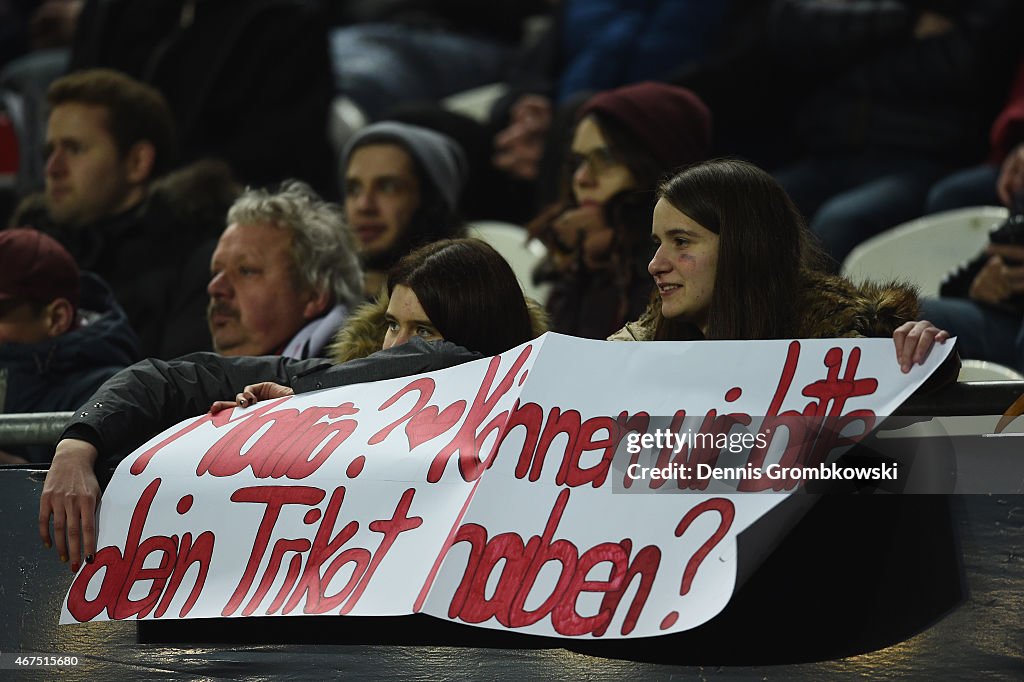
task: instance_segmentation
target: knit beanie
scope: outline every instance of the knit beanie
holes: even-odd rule
[[[357,148],[373,144],[394,143],[405,149],[423,168],[451,212],[457,212],[460,197],[467,178],[467,162],[465,154],[459,144],[449,136],[426,128],[393,121],[385,121],[366,126],[355,133],[346,144],[342,152],[341,171],[344,178],[351,156]]]
[[[48,304],[58,298],[65,298],[77,309],[80,295],[80,272],[75,260],[63,246],[50,236],[31,228],[17,228],[0,231],[0,300],[21,300]]]
[[[641,82],[596,94],[584,103],[576,116],[580,119],[593,112],[598,112],[615,120],[629,132],[666,170],[706,160],[710,154],[712,128],[710,111],[700,98],[689,89],[657,82]]]

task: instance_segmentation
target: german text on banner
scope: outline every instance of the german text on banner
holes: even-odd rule
[[[723,610],[737,585],[738,535],[785,500],[801,495],[800,470],[826,470],[845,448],[861,439],[913,392],[945,358],[953,344],[937,345],[925,364],[901,374],[891,339],[718,342],[617,343],[583,340],[551,333],[503,354],[433,373],[298,395],[188,420],[151,439],[120,464],[102,499],[96,560],[80,569],[66,598],[60,622],[323,614],[396,615],[419,612],[461,623],[547,636],[605,638],[654,636],[697,627]],[[771,546],[782,538],[760,538]]]

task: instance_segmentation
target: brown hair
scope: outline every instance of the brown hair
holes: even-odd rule
[[[799,333],[797,304],[807,273],[817,265],[817,252],[801,215],[786,192],[771,175],[754,165],[740,160],[718,159],[691,166],[668,179],[659,187],[658,196],[702,226],[719,235],[717,267],[708,317],[707,339],[757,339],[790,338]],[[684,321],[660,318],[654,338],[661,340],[682,340],[700,338],[701,334],[694,326]]]
[[[651,197],[650,203],[653,207],[653,193],[662,175],[670,169],[661,167],[647,149],[619,122],[600,111],[591,111],[586,115],[593,118],[606,141],[614,159],[629,169],[636,183],[635,188],[623,191],[638,198],[645,195]],[[538,237],[547,229],[553,219],[575,204],[572,179],[576,169],[572,165],[572,156],[567,146],[566,155],[559,178],[559,200],[545,207],[538,216],[528,223],[526,227],[531,236]],[[574,132],[578,122],[572,129]],[[644,238],[649,239],[645,233]]]
[[[138,142],[147,141],[155,148],[154,176],[162,175],[173,167],[175,160],[175,137],[173,116],[163,95],[156,89],[115,70],[107,69],[90,69],[72,73],[56,80],[49,87],[47,98],[51,108],[67,103],[79,103],[103,107],[107,113],[107,127],[122,157]]]
[[[411,289],[434,326],[444,339],[487,356],[498,354],[534,338],[531,320],[522,290],[509,264],[494,248],[479,239],[464,238],[438,241],[418,248],[401,259],[388,274],[387,290],[390,296],[397,285],[404,285]]]

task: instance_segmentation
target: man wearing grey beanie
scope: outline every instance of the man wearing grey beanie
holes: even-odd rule
[[[448,136],[423,127],[388,121],[367,126],[351,137],[342,152],[341,171],[346,219],[355,236],[365,271],[364,294],[371,299],[382,289],[385,273],[397,260],[417,246],[441,239],[465,236],[465,226],[459,215],[459,201],[467,177],[467,162],[462,148]]]

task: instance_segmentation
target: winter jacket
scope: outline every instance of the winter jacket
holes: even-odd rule
[[[270,381],[291,387],[296,393],[407,376],[443,369],[476,359],[481,355],[444,341],[429,342],[415,338],[406,343],[364,358],[341,364],[324,359],[297,360],[278,356],[246,357],[226,357],[211,353],[196,353],[171,361],[148,359],[131,366],[112,377],[81,407],[62,434],[62,438],[75,438],[92,443],[99,450],[98,471],[108,473],[136,447],[161,431],[187,418],[205,413],[214,401],[230,399],[248,384]]]
[[[343,304],[337,304],[323,315],[307,323],[285,346],[281,354],[287,357],[301,359],[325,357],[329,343],[349,316],[349,308]]]
[[[194,354],[172,361],[146,360],[122,372],[102,387],[76,415],[64,435],[92,442],[108,463],[115,465],[129,450],[158,432],[188,417],[203,413],[216,400],[230,399],[247,385],[269,380],[291,387],[298,393],[332,387],[411,375],[441,369],[479,358],[479,354],[445,341],[428,342],[417,338],[385,351],[381,350],[387,328],[385,317],[388,301],[384,295],[375,302],[359,307],[348,319],[327,351],[331,358],[300,360],[279,356],[251,357],[225,357],[207,353]],[[527,299],[535,337],[547,331],[547,318],[540,306]]]
[[[238,191],[227,170],[221,163],[200,162],[153,182],[146,200],[122,213],[76,229],[56,224],[48,217],[43,196],[36,195],[24,201],[12,224],[34,227],[56,238],[71,254],[82,269],[95,272],[109,284],[140,339],[143,356],[168,358],[210,349],[211,345],[205,314],[210,257],[225,223],[226,214]]]
[[[810,273],[798,301],[794,302],[794,308],[802,312],[794,338],[889,337],[898,326],[907,321],[918,319],[918,298],[915,290],[908,286],[896,283],[855,285],[845,278],[817,273]],[[660,301],[653,301],[638,321],[628,323],[608,339],[615,341],[653,341],[660,316]]]
[[[355,359],[364,358],[377,352],[382,348],[387,329],[386,312],[389,300],[385,291],[375,301],[364,304],[356,309],[336,335],[332,343],[327,350],[327,355],[336,363],[344,363]]]
[[[126,315],[116,301],[109,287],[97,276],[83,271],[81,276],[80,325],[62,335],[34,344],[6,343],[0,345],[0,413],[62,412],[75,409],[109,378],[140,358],[138,339],[129,325]],[[54,451],[52,446],[27,448],[23,451],[13,452],[34,461],[49,461]]]
[[[624,277],[611,268],[596,270],[587,269],[580,261],[567,271],[561,273],[554,282],[547,306],[552,319],[552,331],[585,338],[601,339],[626,321],[634,318],[644,310],[651,297],[653,285],[646,268],[646,261],[634,260]]]
[[[551,255],[534,270],[534,281],[551,283],[552,287],[546,306],[551,318],[551,330],[564,334],[595,339],[603,339],[627,322],[640,315],[650,301],[654,286],[648,271],[652,251],[650,232],[655,200],[654,191],[625,190],[608,199],[603,206],[604,222],[613,229],[614,239],[608,251],[607,263],[591,269],[584,261],[582,249],[576,248],[567,257],[572,259],[559,268]],[[563,205],[553,205],[534,220],[527,228],[531,233],[542,235],[559,250],[557,238],[553,237],[553,223],[565,210]]]

